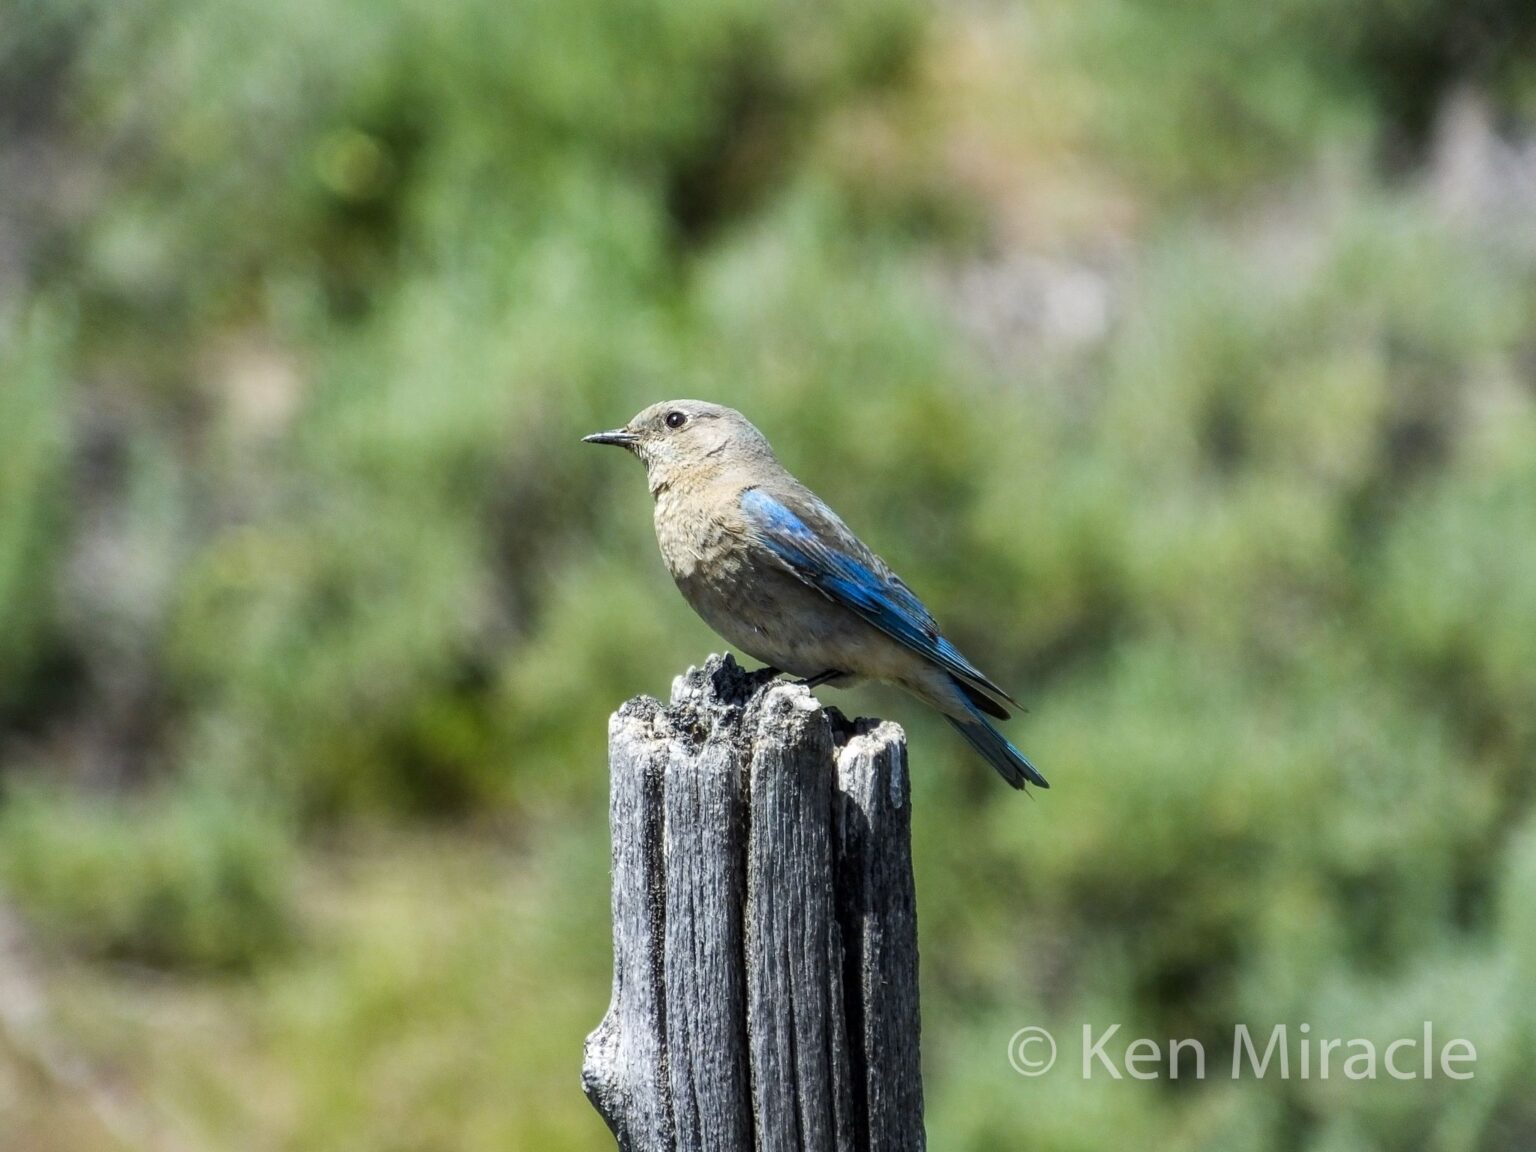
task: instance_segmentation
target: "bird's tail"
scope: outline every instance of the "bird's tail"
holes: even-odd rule
[[[949,722],[1002,776],[1014,788],[1022,790],[1027,782],[1044,789],[1050,785],[1024,755],[999,731],[988,722],[975,707],[968,703],[969,718],[945,717]]]

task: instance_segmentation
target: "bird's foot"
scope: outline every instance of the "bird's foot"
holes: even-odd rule
[[[813,676],[798,681],[799,686],[811,689],[833,682],[846,676],[845,672],[835,669],[829,669]]]

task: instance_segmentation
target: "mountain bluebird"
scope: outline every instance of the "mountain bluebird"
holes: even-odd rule
[[[654,522],[662,556],[682,594],[698,614],[728,642],[775,669],[805,678],[805,684],[847,686],[863,677],[896,684],[937,709],[1014,788],[1049,785],[1031,763],[982,714],[1006,720],[1015,702],[943,637],[933,616],[882,560],[864,545],[832,510],[781,466],[763,435],[737,411],[711,403],[683,399],[652,405],[621,428],[584,437],[585,442],[623,446],[644,461],[655,505]]]

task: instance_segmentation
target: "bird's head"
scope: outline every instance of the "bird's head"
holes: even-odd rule
[[[690,475],[710,476],[740,465],[774,459],[764,436],[740,413],[720,405],[694,400],[675,400],[655,404],[643,410],[621,428],[585,436],[584,442],[619,446],[628,449],[645,463],[653,493]]]

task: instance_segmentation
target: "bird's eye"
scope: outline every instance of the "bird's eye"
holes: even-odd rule
[[[677,429],[681,427],[686,423],[687,417],[682,411],[672,411],[665,416],[665,423],[669,429]]]

